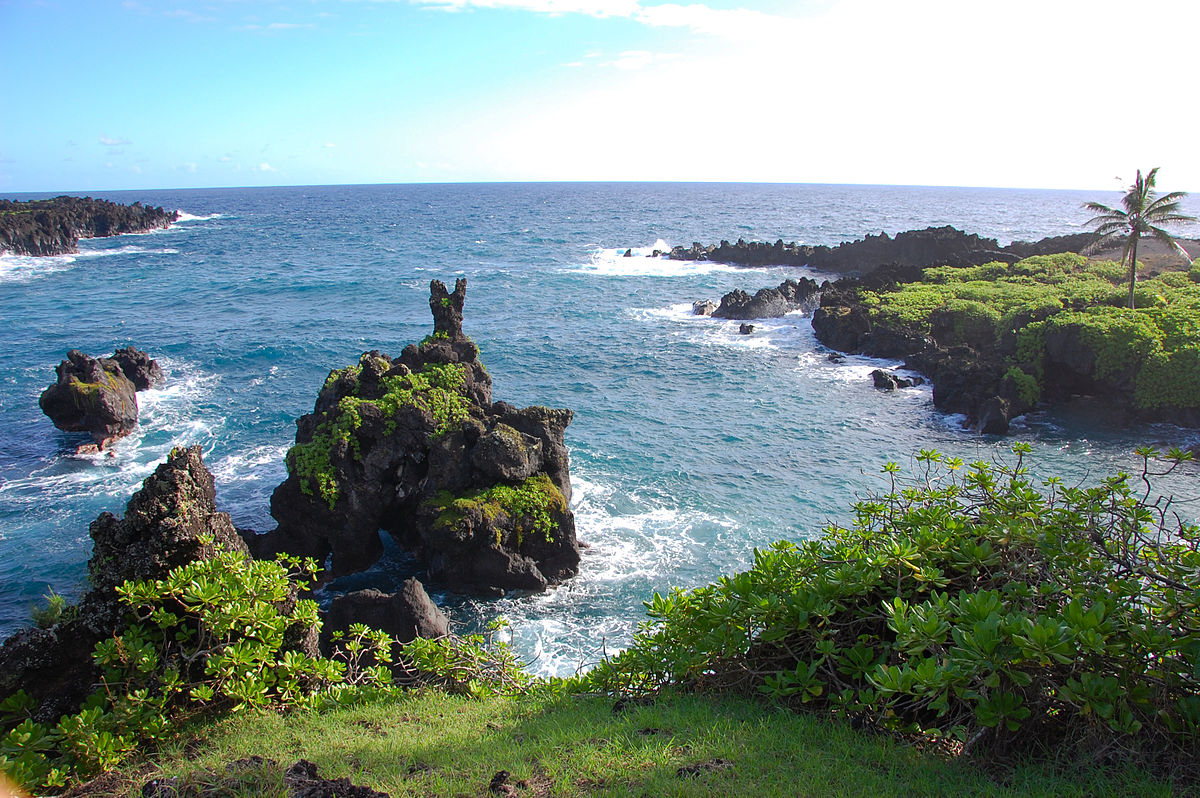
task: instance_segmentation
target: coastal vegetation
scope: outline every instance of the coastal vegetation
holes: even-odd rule
[[[1158,272],[1135,286],[1136,308],[1128,307],[1125,265],[1110,261],[1093,261],[1073,252],[1029,257],[1011,264],[998,261],[975,266],[909,269],[901,274],[884,271],[864,280],[841,280],[825,291],[812,323],[818,339],[832,348],[906,360],[910,367],[928,374],[934,382],[934,404],[944,411],[962,413],[986,432],[1005,433],[1009,418],[1031,410],[1039,400],[1060,401],[1076,395],[1102,396],[1134,418],[1157,419],[1195,427],[1200,415],[1200,265]]]
[[[1158,167],[1143,175],[1139,169],[1134,183],[1130,186],[1122,198],[1122,209],[1115,209],[1097,202],[1085,203],[1084,208],[1096,214],[1086,225],[1094,228],[1097,239],[1084,252],[1094,252],[1104,246],[1123,239],[1123,262],[1128,272],[1128,307],[1135,308],[1135,290],[1138,269],[1137,258],[1139,242],[1142,236],[1150,236],[1165,244],[1169,249],[1186,256],[1186,252],[1179,245],[1172,234],[1161,226],[1167,224],[1196,222],[1197,218],[1180,213],[1180,201],[1187,196],[1186,192],[1172,192],[1160,197],[1156,195],[1155,187]]]
[[[127,582],[117,590],[132,620],[126,632],[96,644],[94,658],[104,671],[102,689],[77,712],[52,723],[34,721],[28,695],[6,696],[0,769],[34,789],[61,788],[102,770],[121,767],[129,780],[152,772],[194,782],[212,777],[222,757],[322,755],[321,767],[404,794],[442,794],[509,768],[513,784],[541,784],[563,795],[653,790],[657,794],[702,794],[713,786],[789,794],[790,779],[819,785],[834,762],[885,762],[879,793],[988,791],[1008,795],[1041,790],[1073,794],[1171,793],[1171,782],[1131,767],[1136,762],[1194,779],[1200,728],[1200,528],[1174,515],[1170,501],[1152,496],[1152,480],[1185,464],[1188,454],[1142,451],[1140,473],[1115,475],[1089,489],[1033,479],[1025,462],[1028,445],[1015,445],[1015,462],[965,464],[929,450],[916,454],[911,472],[887,464],[885,492],[856,503],[852,525],[830,527],[821,538],[757,551],[754,568],[708,586],[651,597],[648,620],[629,649],[570,679],[540,679],[527,674],[505,643],[484,637],[419,639],[398,648],[387,635],[354,626],[327,657],[300,653],[295,640],[320,624],[313,604],[298,595],[316,570],[311,560],[254,561],[232,551],[173,569],[165,579]],[[1005,793],[966,754],[1002,768],[1011,792]],[[155,749],[160,765],[134,764],[134,751]],[[415,726],[438,734],[439,743],[416,744]],[[466,751],[450,742],[470,734],[484,738]],[[841,723],[897,736],[864,737]],[[822,766],[780,763],[810,755]]]

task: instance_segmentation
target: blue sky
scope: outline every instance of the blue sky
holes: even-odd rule
[[[1135,6],[1108,0],[812,0],[657,2],[650,0],[216,0],[0,0],[0,181],[2,192],[346,183],[524,180],[674,180],[914,184],[1115,189],[1131,181],[1134,170],[1159,166],[1161,190],[1200,190],[1194,37],[1200,26],[1200,4],[1192,0],[1142,0]]]

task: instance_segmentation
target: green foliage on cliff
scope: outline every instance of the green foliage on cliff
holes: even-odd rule
[[[316,428],[312,440],[292,446],[286,457],[289,472],[300,477],[302,491],[308,495],[321,496],[332,510],[341,495],[333,460],[340,454],[348,454],[356,458],[361,455],[359,441],[355,434],[362,424],[362,406],[369,404],[378,410],[384,420],[384,432],[389,435],[396,430],[396,416],[406,408],[415,408],[430,415],[433,421],[432,436],[440,437],[469,417],[469,402],[465,394],[466,375],[459,364],[428,364],[418,372],[402,375],[385,376],[381,379],[382,395],[374,399],[358,397],[358,380],[362,367],[361,363],[330,374],[326,381],[326,389],[349,381],[351,393],[340,398],[336,406]]]
[[[1082,342],[1095,359],[1093,378],[1129,388],[1133,405],[1144,409],[1200,407],[1200,287],[1197,266],[1190,272],[1167,272],[1138,283],[1136,311],[1129,309],[1122,281],[1126,279],[1124,266],[1109,262],[1091,262],[1082,256],[1068,253],[1028,258],[1015,264],[993,263],[967,268],[926,268],[923,281],[901,285],[893,291],[860,293],[875,322],[935,335],[942,346],[969,344],[986,353],[995,349],[1006,357],[1009,365],[1038,381],[1036,386],[1021,382],[1023,396],[1041,395],[1044,383],[1047,334],[1068,332]]]
[[[345,703],[391,692],[391,674],[384,664],[390,661],[392,642],[387,636],[360,627],[343,643],[338,660],[309,656],[298,649],[297,642],[320,627],[315,602],[296,598],[300,588],[312,585],[318,564],[310,559],[252,560],[237,551],[217,550],[212,557],[173,569],[165,579],[125,583],[116,590],[131,615],[127,629],[96,645],[93,657],[102,674],[99,690],[75,714],[65,715],[53,726],[32,720],[33,701],[22,691],[0,702],[0,719],[6,732],[0,740],[0,769],[17,783],[36,790],[59,788],[100,771],[111,769],[138,753],[175,739],[182,725],[197,718],[255,709],[314,708]]]
[[[1126,474],[1111,477],[1092,489],[1065,487],[1055,479],[1035,484],[1021,459],[1029,447],[1018,444],[1014,465],[964,464],[928,450],[917,455],[914,475],[904,478],[893,463],[884,468],[891,485],[885,494],[857,503],[851,527],[831,526],[823,538],[756,551],[754,568],[697,589],[654,596],[647,606],[651,620],[629,649],[602,663],[585,677],[596,689],[646,695],[670,685],[768,694],[783,701],[888,728],[1000,750],[1119,745],[1131,750],[1193,752],[1200,739],[1200,528],[1171,516],[1168,503],[1136,492]],[[1148,486],[1158,461],[1147,450],[1140,482]],[[1174,451],[1161,474],[1188,458]]]
[[[461,496],[456,496],[446,490],[440,492],[429,502],[437,514],[435,525],[446,528],[458,527],[469,514],[476,513],[489,522],[495,522],[502,514],[512,520],[517,536],[516,545],[519,549],[529,534],[534,534],[549,542],[553,542],[554,525],[551,513],[566,513],[567,503],[562,493],[546,474],[537,474],[514,486],[500,484]],[[497,546],[501,543],[502,530],[496,528]]]

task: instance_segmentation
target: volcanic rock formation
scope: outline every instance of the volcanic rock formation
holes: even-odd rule
[[[366,569],[382,555],[381,528],[422,560],[432,580],[456,592],[495,595],[509,590],[541,591],[576,574],[580,557],[570,502],[569,463],[563,434],[573,415],[570,410],[535,407],[520,409],[491,399],[491,380],[478,358],[478,348],[461,330],[466,281],[460,278],[451,294],[439,280],[431,282],[430,307],[436,323],[432,334],[394,359],[375,351],[364,353],[356,365],[331,372],[317,398],[313,413],[299,419],[296,444],[287,454],[288,477],[273,493],[270,506],[279,528],[246,540],[259,557],[280,551],[315,557],[338,576]]]
[[[112,440],[128,434],[136,427],[138,416],[137,391],[160,386],[166,381],[160,366],[145,353],[130,347],[118,350],[110,358],[93,358],[78,350],[70,350],[66,359],[56,368],[57,380],[42,393],[39,400],[40,407],[59,429],[71,432],[89,432],[97,447],[102,449]]]
[[[213,477],[202,462],[200,447],[174,450],[129,500],[123,520],[103,512],[89,527],[95,545],[88,569],[90,588],[79,603],[63,612],[62,620],[49,628],[30,628],[19,631],[0,645],[0,697],[24,689],[39,703],[34,719],[55,723],[63,713],[77,711],[80,702],[91,692],[99,676],[90,656],[96,643],[124,629],[126,608],[119,602],[115,588],[127,580],[163,579],[172,568],[212,556],[218,546],[246,553],[245,546],[226,513],[216,512]]]
[[[867,273],[882,265],[915,266],[972,266],[994,261],[1014,262],[1031,255],[1071,251],[1078,252],[1095,238],[1089,233],[1052,237],[1034,243],[1016,242],[1002,248],[996,240],[966,233],[950,226],[900,232],[894,238],[885,232],[831,247],[784,243],[781,239],[772,244],[739,240],[734,245],[723,239],[717,246],[705,246],[697,242],[689,248],[677,246],[667,256],[675,260],[702,260],[748,266],[784,265],[809,267],[817,270],[838,273]]]
[[[161,207],[144,206],[139,202],[123,205],[100,199],[61,196],[50,200],[16,201],[0,200],[0,252],[37,256],[56,255],[76,252],[79,238],[103,237],[165,228],[178,219],[178,211],[167,212]]]

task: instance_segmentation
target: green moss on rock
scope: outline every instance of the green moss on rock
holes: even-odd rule
[[[548,542],[553,542],[554,522],[551,513],[566,513],[567,503],[562,493],[546,474],[536,474],[515,486],[500,484],[460,496],[444,491],[439,492],[429,503],[436,512],[435,526],[445,529],[459,527],[470,514],[477,513],[489,523],[494,523],[503,515],[512,520],[516,531],[518,549],[529,534],[537,535]],[[502,530],[497,528],[495,532],[497,545],[501,544]]]
[[[373,404],[385,419],[384,434],[395,433],[397,415],[406,408],[416,408],[429,413],[433,419],[432,437],[439,438],[469,417],[469,401],[465,395],[466,376],[461,366],[454,364],[429,364],[418,372],[386,377],[380,382],[383,394],[374,400],[352,395],[343,396],[317,427],[310,441],[293,445],[286,458],[289,473],[298,476],[302,493],[323,498],[332,510],[340,496],[334,460],[336,450],[344,446],[355,459],[362,455],[356,433],[362,424],[362,405]],[[362,366],[351,366],[330,374],[325,386],[337,382],[341,376],[357,377]],[[359,390],[356,382],[353,391]]]

